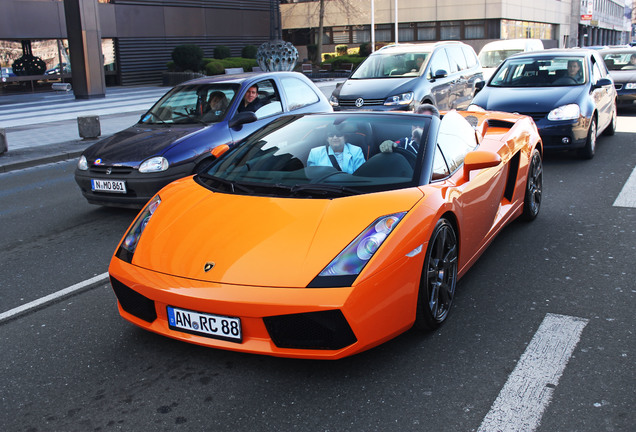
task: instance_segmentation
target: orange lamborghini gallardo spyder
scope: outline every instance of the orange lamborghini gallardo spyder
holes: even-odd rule
[[[433,330],[447,320],[458,281],[506,224],[518,217],[531,221],[538,215],[542,194],[542,144],[532,118],[508,113],[449,111],[441,117],[408,113],[349,112],[281,117],[218,156],[214,163],[199,174],[175,181],[160,191],[144,208],[124,236],[110,264],[109,273],[121,316],[138,326],[169,337],[209,347],[286,357],[325,359],[342,358],[381,344],[412,327]]]

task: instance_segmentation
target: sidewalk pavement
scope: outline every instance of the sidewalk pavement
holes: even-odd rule
[[[55,92],[0,95],[0,129],[5,129],[8,151],[0,155],[0,173],[7,172],[53,162],[77,158],[89,146],[98,141],[135,124],[139,119],[170,87],[149,86],[139,87],[108,87],[105,99],[76,100],[72,92],[66,93]],[[80,139],[77,117],[99,115],[101,134],[98,139]],[[328,96],[338,80],[327,80],[314,83]]]
[[[76,100],[72,92],[66,93],[53,92],[4,95],[0,96],[0,128],[5,130],[8,151],[0,155],[0,173],[78,157],[83,150],[97,141],[135,124],[141,115],[155,103],[171,87],[146,86],[142,87],[109,87],[105,98],[85,100]],[[99,115],[101,135],[96,139],[82,139],[79,135],[77,117]]]

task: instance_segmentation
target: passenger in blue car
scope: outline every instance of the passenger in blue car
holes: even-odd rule
[[[338,170],[343,172],[352,173],[365,162],[364,155],[360,147],[345,142],[344,132],[342,127],[338,125],[331,125],[327,133],[327,139],[328,143],[324,146],[316,147],[310,150],[307,162],[307,166],[332,166]]]

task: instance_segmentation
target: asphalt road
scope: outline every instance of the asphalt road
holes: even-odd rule
[[[488,430],[487,418],[503,389],[520,378],[517,372],[531,373],[536,367],[524,367],[523,354],[532,348],[545,320],[555,316],[571,318],[583,327],[561,375],[516,404],[545,405],[537,431],[632,431],[634,425],[636,333],[634,318],[635,301],[636,209],[613,205],[636,165],[636,112],[621,113],[616,136],[600,138],[596,157],[589,162],[563,155],[548,155],[544,163],[544,197],[540,217],[532,223],[515,222],[506,228],[459,284],[450,320],[437,332],[425,335],[412,330],[373,350],[339,361],[303,361],[242,354],[198,347],[142,331],[119,318],[113,293],[106,283],[0,323],[0,431],[174,430],[193,431],[465,431]],[[136,212],[96,207],[86,204],[72,178],[74,160],[0,174],[0,313],[106,272],[110,255]],[[516,430],[532,430],[517,424]]]

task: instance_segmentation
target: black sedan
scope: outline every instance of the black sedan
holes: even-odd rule
[[[623,48],[608,48],[600,52],[605,62],[611,76],[614,82],[618,97],[618,105],[626,107],[636,107],[636,47],[625,47]]]
[[[211,150],[222,144],[234,144],[273,120],[285,114],[320,112],[331,112],[332,108],[323,93],[304,75],[294,72],[270,72],[236,74],[202,78],[177,85],[165,95],[134,125],[87,148],[80,157],[75,173],[75,179],[86,199],[92,204],[123,207],[140,208],[162,187],[175,180],[195,173],[214,159]],[[244,100],[250,101],[245,107]]]
[[[616,104],[617,96],[612,79],[599,53],[588,49],[571,49],[565,50],[551,49],[514,55],[504,61],[487,84],[479,92],[473,100],[472,109],[482,108],[486,110],[504,111],[529,115],[534,119],[546,149],[561,150],[578,150],[583,157],[589,159],[594,158],[597,135],[602,131],[608,135],[614,135],[616,124]]]

